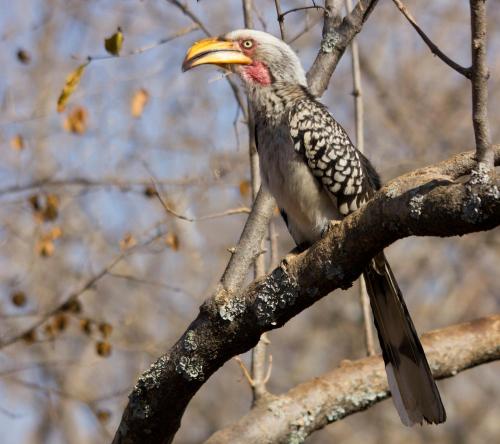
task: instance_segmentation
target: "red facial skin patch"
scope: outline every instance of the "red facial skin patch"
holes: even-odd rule
[[[267,65],[259,61],[257,61],[243,67],[243,75],[247,81],[257,83],[264,86],[269,86],[272,81],[270,73]]]

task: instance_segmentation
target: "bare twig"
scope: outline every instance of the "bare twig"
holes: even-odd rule
[[[234,359],[238,364],[239,365],[243,375],[247,381],[250,387],[253,389],[254,385],[254,381],[251,376],[247,368],[240,358],[237,355]]]
[[[311,6],[299,7],[288,10],[282,13],[278,13],[278,19],[279,23],[284,22],[284,17],[289,14],[292,13],[300,11],[313,9],[326,11],[325,7],[318,5],[315,5]],[[274,1],[279,3],[278,0]]]
[[[284,16],[281,11],[281,7],[280,0],[275,0],[275,6],[277,15],[277,19],[279,24],[281,37],[283,41],[286,41],[285,33]]]
[[[494,162],[494,155],[491,142],[488,118],[488,92],[487,83],[489,75],[486,58],[487,21],[486,14],[486,0],[470,0],[471,20],[471,43],[472,63],[471,72],[472,94],[472,116],[476,145],[476,154],[478,162],[483,163],[489,169],[493,168]]]
[[[238,214],[249,214],[251,210],[247,207],[242,207],[231,209],[226,210],[222,212],[196,217],[189,217],[182,214],[178,212],[169,205],[163,198],[155,185],[155,195],[158,199],[165,211],[169,214],[179,219],[190,222],[195,222],[207,220]]]
[[[364,126],[363,117],[364,113],[360,65],[359,56],[359,48],[357,40],[354,38],[351,43],[351,56],[353,84],[353,93],[355,109],[356,143],[359,150],[364,154]],[[375,355],[375,343],[370,312],[370,303],[363,275],[359,277],[358,283],[359,295],[363,318],[367,355],[371,356]],[[352,0],[345,0],[347,12],[352,10]]]
[[[306,22],[302,30],[298,32],[286,42],[289,44],[293,43],[312,29],[321,21],[321,16],[316,17],[313,21],[309,20],[308,16],[306,16]]]
[[[93,179],[82,177],[76,177],[65,179],[55,179],[51,177],[47,177],[24,184],[8,186],[4,188],[0,189],[0,196],[26,192],[41,188],[60,187],[112,187],[117,188],[123,191],[135,191],[143,193],[151,186],[151,179],[135,180],[122,181],[122,180],[113,178]],[[196,177],[191,178],[179,179],[155,179],[156,183],[163,186],[203,186],[214,185],[218,182],[208,181],[204,178]]]
[[[210,32],[209,31],[200,19],[192,12],[188,6],[181,3],[180,1],[176,0],[167,0],[167,1],[175,6],[179,9],[188,17],[195,23],[196,23],[203,32],[208,36],[210,36]]]
[[[456,71],[461,74],[467,78],[471,79],[471,72],[470,68],[463,67],[451,59],[439,49],[439,48],[425,33],[420,27],[416,21],[411,14],[407,7],[399,0],[393,0],[393,2],[408,21],[420,36],[429,48],[433,54],[440,58],[441,60]]]
[[[199,18],[196,14],[195,15],[187,5],[183,4],[178,0],[166,0],[171,4],[175,6],[179,9],[196,24],[200,27],[200,29],[204,32],[206,36],[210,37],[212,36],[208,29]],[[225,78],[229,84],[235,98],[243,113],[245,118],[247,118],[245,105],[238,88],[234,81],[230,77],[226,76]]]
[[[90,55],[85,58],[86,61],[103,60],[113,59],[127,57],[136,55],[141,54],[152,49],[154,49],[175,39],[190,33],[200,28],[199,24],[195,23],[183,28],[168,36],[152,44],[147,45],[141,48],[136,49],[129,52],[120,54],[119,56],[113,55]]]
[[[267,394],[265,379],[265,370],[266,352],[267,346],[265,340],[260,340],[252,351],[251,373],[253,382],[252,387],[253,402],[254,404]],[[248,117],[247,125],[249,136],[249,154],[252,197],[255,200],[261,184],[259,165],[259,160],[255,136],[255,127],[254,114],[249,101],[247,101]],[[252,7],[252,0],[242,0],[243,6],[245,25],[246,28],[253,28]],[[255,258],[254,269],[254,278],[256,279],[265,274],[265,257],[262,253]]]

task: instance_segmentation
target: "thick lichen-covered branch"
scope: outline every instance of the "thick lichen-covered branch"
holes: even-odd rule
[[[204,444],[218,444],[227,443],[242,444],[265,443],[300,443],[314,431],[354,413],[364,410],[390,396],[382,358],[378,356],[352,361],[343,361],[339,367],[322,376],[301,384],[264,404],[257,406],[235,423],[217,432],[208,439]],[[436,378],[445,378],[454,376],[466,369],[488,362],[500,359],[500,315],[493,315],[488,317],[423,334],[422,340],[433,373]]]
[[[253,283],[242,293],[219,292],[203,304],[197,317],[170,351],[156,361],[143,375],[132,392],[113,443],[170,443],[179,427],[183,413],[190,400],[207,379],[230,358],[246,351],[254,346],[262,333],[281,326],[294,316],[336,288],[348,288],[375,254],[397,240],[411,235],[424,236],[451,236],[491,229],[500,225],[500,185],[496,179],[481,171],[470,171],[476,166],[473,153],[465,153],[440,164],[414,171],[391,181],[364,207],[334,226],[326,236],[306,251],[288,262],[284,262],[271,273]],[[458,177],[470,173],[472,178],[465,184],[453,181]],[[495,148],[496,162],[500,162],[500,146]]]

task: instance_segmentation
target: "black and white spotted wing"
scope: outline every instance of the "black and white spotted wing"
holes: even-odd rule
[[[339,211],[342,215],[347,215],[356,210],[372,196],[373,190],[381,187],[378,175],[367,159],[353,145],[344,129],[339,125],[324,106],[312,98],[299,100],[289,112],[290,133],[296,150],[304,155],[310,169],[328,191],[336,197]]]

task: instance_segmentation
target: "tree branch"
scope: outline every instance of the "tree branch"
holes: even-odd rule
[[[361,31],[363,25],[378,2],[378,0],[360,0],[349,14],[339,23],[338,11],[334,0],[325,1],[325,8],[323,34],[320,49],[313,64],[307,74],[308,85],[313,94],[320,96],[327,87],[330,79],[340,59],[348,46],[355,35]]]
[[[353,84],[353,93],[355,109],[356,145],[360,153],[364,153],[364,112],[360,62],[359,57],[359,48],[357,40],[353,39],[351,43],[351,60]],[[362,309],[367,355],[371,356],[375,355],[375,340],[372,323],[370,303],[365,281],[363,275],[358,279],[360,304]],[[352,0],[345,0],[346,8],[348,12],[352,9]]]
[[[453,69],[467,78],[471,79],[471,69],[462,66],[457,63],[451,59],[439,49],[439,48],[424,32],[420,27],[407,8],[400,0],[393,0],[393,2],[400,11],[420,36],[431,51],[435,55],[438,57],[445,63]]]
[[[382,358],[378,356],[351,361],[343,361],[339,367],[322,376],[296,386],[283,395],[277,396],[265,404],[256,407],[233,424],[217,432],[208,439],[204,444],[219,444],[232,443],[237,444],[301,442],[313,432],[329,424],[352,414],[366,409],[390,396]],[[434,376],[439,379],[451,377],[462,371],[475,366],[500,359],[500,315],[497,314],[470,322],[456,325],[427,333],[421,337]]]
[[[485,0],[470,0],[471,20],[471,43],[472,63],[471,72],[472,94],[472,105],[473,111],[472,115],[476,145],[476,155],[478,162],[484,163],[488,168],[492,168],[494,163],[494,154],[492,148],[488,120],[488,92],[487,83],[489,75],[486,58],[486,46],[487,30],[486,7]]]
[[[337,288],[349,288],[375,254],[397,240],[411,235],[424,236],[450,236],[490,229],[500,224],[500,193],[498,180],[484,173],[471,171],[475,165],[474,154],[469,151],[439,164],[413,171],[390,182],[362,208],[331,228],[325,237],[310,248],[290,261],[284,262],[271,273],[253,283],[244,291],[236,295],[226,292],[219,292],[203,304],[198,316],[171,350],[157,360],[141,377],[129,397],[129,401],[113,443],[170,443],[179,427],[182,415],[190,400],[209,377],[229,359],[252,348],[263,332],[280,327],[297,314]],[[466,184],[453,182],[454,178],[471,172],[471,180]],[[500,163],[500,146],[495,146],[496,161]]]

